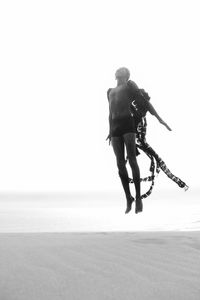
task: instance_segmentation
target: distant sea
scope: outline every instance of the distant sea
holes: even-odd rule
[[[154,191],[151,196],[143,200],[144,210],[142,213],[136,215],[134,211],[134,204],[132,211],[127,215],[124,214],[125,208],[125,198],[122,192],[96,192],[46,193],[34,193],[30,194],[26,193],[5,193],[0,194],[0,232],[101,232],[146,231],[189,231],[200,230],[200,192],[196,190],[194,191],[188,190],[187,192],[178,188],[171,191]]]

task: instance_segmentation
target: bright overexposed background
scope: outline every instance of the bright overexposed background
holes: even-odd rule
[[[199,29],[200,27],[198,1],[159,0],[103,1],[88,0],[58,1],[45,0],[25,1],[11,1],[7,0],[0,3],[0,85],[0,192],[53,192],[115,190],[121,189],[116,167],[115,159],[112,149],[105,140],[108,133],[108,104],[106,96],[107,89],[116,85],[114,77],[115,70],[123,65],[131,70],[131,79],[148,92],[152,103],[160,115],[174,131],[169,132],[152,116],[148,114],[148,131],[147,140],[165,161],[173,173],[180,177],[192,187],[199,187],[199,158],[200,148],[198,143],[199,131],[199,92],[200,58]],[[158,188],[170,188],[175,186],[164,174],[160,174]],[[139,159],[142,175],[148,175],[149,162],[143,155]]]

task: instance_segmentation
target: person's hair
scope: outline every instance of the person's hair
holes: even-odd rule
[[[127,81],[130,77],[130,73],[129,69],[125,67],[120,67],[122,68],[117,69],[115,73],[116,80],[117,79],[121,77],[126,77],[127,79]]]

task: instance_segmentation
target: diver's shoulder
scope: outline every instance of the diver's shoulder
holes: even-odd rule
[[[112,89],[113,88],[109,88],[107,91],[107,97],[109,101],[109,95]]]

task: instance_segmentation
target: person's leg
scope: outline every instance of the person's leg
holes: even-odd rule
[[[126,146],[127,154],[130,166],[132,171],[133,181],[135,186],[136,194],[136,213],[140,211],[142,211],[142,202],[140,196],[141,198],[140,181],[140,172],[136,157],[136,153],[135,134],[133,133],[128,133],[123,135],[124,142]]]
[[[126,196],[127,202],[127,207],[125,213],[128,213],[131,209],[132,202],[134,201],[133,197],[131,195],[129,184],[129,180],[128,173],[126,167],[125,157],[124,150],[124,142],[122,137],[113,137],[112,136],[111,141],[116,158],[119,176],[121,180],[124,191]]]

